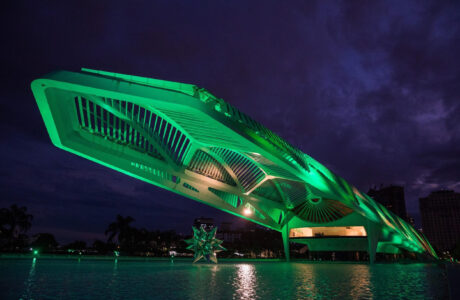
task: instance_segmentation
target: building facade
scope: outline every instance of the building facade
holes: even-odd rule
[[[289,261],[289,241],[306,244],[311,251],[367,251],[371,262],[375,261],[376,253],[399,253],[405,251],[430,257],[437,257],[428,241],[404,220],[308,155],[225,101],[194,85],[87,69],[80,72],[57,71],[33,81],[32,90],[53,144],[62,149],[151,184],[211,206],[281,233],[286,257]]]
[[[193,226],[197,228],[203,227],[207,230],[209,230],[214,227],[214,220],[213,218],[203,217],[199,217],[201,218],[196,218],[194,221]]]
[[[437,247],[441,251],[451,251],[460,241],[460,193],[449,190],[434,191],[427,197],[419,199],[419,204],[421,215],[423,232],[433,245]]]
[[[406,206],[404,194],[404,187],[395,185],[384,187],[378,188],[372,188],[368,191],[368,195],[391,211],[404,220],[409,221],[406,209]]]

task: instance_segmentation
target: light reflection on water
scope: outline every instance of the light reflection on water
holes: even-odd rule
[[[236,299],[254,299],[256,296],[256,285],[257,283],[255,270],[255,266],[250,264],[240,264],[236,266],[236,273],[234,278],[233,287],[235,288],[235,292],[233,298]]]
[[[295,276],[299,276],[299,284],[297,284],[296,289],[296,293],[298,297],[302,297],[302,295],[309,296],[317,294],[319,294],[315,285],[313,273],[313,269],[310,265],[304,264],[306,265],[301,265],[297,271]]]
[[[35,271],[36,260],[37,260],[35,256],[32,260],[32,262],[27,279],[26,278],[24,292],[22,297],[23,299],[27,299],[31,298],[32,293],[31,291],[33,287],[34,283]]]
[[[335,264],[343,267],[334,267],[334,265],[320,264],[295,264],[294,268],[295,272],[293,278],[294,286],[296,292],[294,296],[298,299],[313,298],[317,299],[342,297],[346,296],[352,299],[372,299],[372,295],[370,285],[370,274],[368,265]]]
[[[351,270],[353,270],[350,274],[349,279],[349,283],[351,287],[350,292],[350,296],[354,299],[371,299],[372,297],[370,281],[370,274],[369,270],[370,266],[366,265],[357,265]]]
[[[0,299],[39,299],[46,298],[69,299],[102,299],[106,298],[115,299],[281,299],[426,299],[447,299],[446,275],[443,269],[434,265],[422,264],[401,265],[397,264],[368,265],[364,264],[316,263],[285,263],[279,262],[257,263],[247,263],[193,264],[189,262],[145,262],[141,261],[76,259],[71,260],[59,259],[0,259]]]

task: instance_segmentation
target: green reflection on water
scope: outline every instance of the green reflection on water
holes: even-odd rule
[[[83,257],[80,261],[73,259],[64,260],[42,259],[0,259],[0,282],[5,288],[0,291],[0,299],[39,299],[48,298],[71,299],[106,299],[205,299],[365,299],[393,299],[397,298],[418,299],[442,299],[448,297],[447,293],[446,274],[442,268],[427,264],[377,264],[373,265],[336,263],[284,263],[280,262],[254,263],[222,263],[218,265],[199,264],[177,261],[172,265],[169,261],[161,262],[152,262],[119,260],[88,260]]]

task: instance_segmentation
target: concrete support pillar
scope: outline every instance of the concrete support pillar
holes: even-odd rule
[[[380,231],[379,227],[373,222],[368,220],[366,228],[365,226],[365,228],[367,233],[368,247],[369,261],[372,265],[375,261],[376,252],[378,244],[379,239]]]
[[[289,227],[287,222],[283,227],[282,230],[282,235],[284,250],[286,259],[289,263],[290,259],[289,244]]]

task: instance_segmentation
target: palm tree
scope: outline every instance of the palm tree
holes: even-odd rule
[[[8,208],[1,208],[0,211],[0,237],[6,237],[8,229],[7,226],[9,222],[10,217],[9,216],[10,213]]]
[[[0,214],[0,219],[1,232],[10,238],[17,238],[20,233],[25,233],[31,228],[33,217],[31,214],[27,214],[27,208],[23,206],[24,207],[19,207],[15,204],[8,209],[6,208],[2,208]]]
[[[120,244],[127,240],[131,234],[133,230],[133,229],[130,225],[134,220],[135,219],[129,216],[125,217],[124,217],[118,214],[116,218],[116,221],[111,223],[108,227],[105,232],[105,235],[109,235],[107,240],[111,243],[116,236],[119,244]]]
[[[31,227],[31,222],[33,218],[32,214],[27,214],[27,207],[19,207],[16,205],[11,205],[11,208],[0,208],[0,247],[2,248],[11,250],[26,243],[27,237],[25,234]]]

